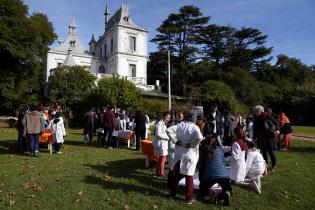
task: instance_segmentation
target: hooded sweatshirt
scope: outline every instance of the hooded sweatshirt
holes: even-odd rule
[[[29,134],[37,134],[41,133],[44,127],[43,115],[40,112],[36,111],[32,111],[32,112],[25,114],[25,116],[22,121],[22,123],[26,128],[26,133]]]

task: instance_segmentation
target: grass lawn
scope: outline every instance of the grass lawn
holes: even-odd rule
[[[168,200],[165,196],[168,192],[165,181],[152,179],[154,167],[148,169],[144,168],[144,160],[141,153],[123,148],[121,149],[108,150],[83,146],[81,130],[69,130],[63,150],[62,155],[50,155],[45,148],[41,149],[40,157],[36,158],[28,156],[19,156],[14,153],[17,135],[15,129],[0,129],[0,209],[60,209],[64,210],[73,209],[82,209],[86,210],[95,209],[119,209],[126,210],[165,209],[246,209],[315,209],[314,187],[315,173],[315,142],[300,142],[294,141],[294,150],[290,152],[277,152],[278,164],[278,171],[271,173],[262,180],[262,195],[237,187],[233,187],[233,194],[230,207],[215,206],[197,201],[191,206],[184,203],[183,190],[179,192],[181,200]]]
[[[308,135],[308,134],[315,135],[315,126],[292,126],[294,134],[295,133],[296,133]]]

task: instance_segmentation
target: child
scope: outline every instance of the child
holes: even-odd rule
[[[61,152],[61,147],[64,141],[64,138],[62,137],[66,136],[66,134],[64,124],[59,111],[55,115],[55,119],[51,121],[50,128],[52,132],[53,136],[54,145],[55,153],[60,154]]]
[[[153,143],[154,147],[154,154],[158,156],[159,156],[156,166],[155,178],[165,178],[164,167],[168,153],[168,146],[169,138],[167,134],[166,133],[167,126],[166,126],[170,119],[170,114],[166,111],[163,115],[162,119],[158,122],[156,126],[155,135]]]
[[[267,167],[266,163],[261,154],[259,149],[256,149],[256,146],[253,141],[248,141],[248,146],[249,148],[247,152],[246,167],[246,175],[248,178],[255,179],[260,179],[260,178],[265,172]]]
[[[261,193],[260,188],[260,179],[255,181],[256,180],[245,180],[246,172],[245,152],[246,146],[246,135],[244,131],[241,127],[238,127],[234,129],[234,135],[235,137],[234,142],[232,145],[231,163],[230,176],[231,180],[237,185],[243,187],[248,187],[260,194]]]
[[[207,153],[203,160],[199,159],[200,163],[200,168],[203,168],[203,173],[198,175],[202,178],[200,178],[200,192],[202,197],[209,194],[209,190],[216,182],[220,185],[222,189],[221,193],[218,195],[216,199],[212,199],[213,204],[215,201],[219,202],[224,199],[224,205],[230,206],[230,198],[232,191],[229,174],[227,169],[225,163],[224,153],[221,147],[218,147],[215,138],[211,138],[210,143],[207,147]]]

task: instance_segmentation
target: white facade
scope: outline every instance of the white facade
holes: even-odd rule
[[[148,54],[147,50],[148,32],[147,30],[136,25],[129,16],[128,6],[122,5],[120,9],[116,11],[114,15],[110,17],[106,5],[105,16],[105,33],[97,39],[96,41],[93,34],[89,44],[90,48],[89,51],[84,49],[76,35],[76,24],[74,18],[69,26],[69,33],[67,39],[57,47],[52,49],[48,52],[47,59],[46,82],[53,71],[53,70],[59,66],[70,66],[79,65],[85,67],[99,78],[103,76],[110,76],[114,74],[125,77],[133,82],[142,89],[146,89],[150,90],[155,87],[147,86],[147,62]]]

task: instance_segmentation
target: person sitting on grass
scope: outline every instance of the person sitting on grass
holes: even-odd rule
[[[53,136],[54,145],[54,149],[56,154],[60,154],[61,152],[61,147],[64,141],[64,136],[66,136],[65,126],[64,125],[63,120],[61,120],[61,116],[60,112],[58,112],[55,114],[55,118],[52,122],[51,120],[50,128],[52,132]]]
[[[238,127],[234,129],[234,136],[235,134],[234,142],[232,145],[231,161],[230,178],[231,179],[233,183],[239,186],[252,189],[258,193],[259,194],[261,194],[260,185],[260,179],[256,180],[249,179],[245,179],[246,173],[245,151],[246,149],[246,135],[244,131],[241,127]]]
[[[170,115],[168,112],[164,112],[166,113],[163,113],[162,119],[157,123],[155,131],[155,135],[153,143],[154,147],[154,154],[158,156],[159,157],[157,162],[156,165],[155,177],[153,178],[162,178],[166,177],[164,170],[165,162],[166,162],[166,158],[168,154],[168,144],[169,138],[167,134],[166,133],[167,126],[166,126],[170,119]]]
[[[199,187],[202,200],[206,195],[209,195],[209,190],[216,182],[220,185],[222,189],[221,193],[216,197],[214,191],[210,191],[210,197],[211,203],[217,203],[224,199],[224,205],[229,206],[230,204],[230,199],[232,192],[231,184],[230,180],[229,173],[225,164],[225,160],[224,153],[221,147],[217,146],[216,138],[211,137],[209,144],[207,147],[207,153],[204,158],[204,160],[199,159],[200,163],[200,168],[203,168],[203,173],[199,174],[200,180],[200,185]]]
[[[260,177],[262,177],[265,172],[266,175],[267,166],[265,161],[263,158],[262,154],[261,154],[259,149],[257,149],[255,144],[252,140],[248,141],[248,146],[246,164],[246,177],[253,179],[260,179]],[[260,183],[260,181],[257,182]]]

